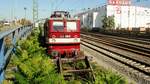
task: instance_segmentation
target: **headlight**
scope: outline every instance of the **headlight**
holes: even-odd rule
[[[53,37],[52,42],[56,42],[56,41]]]
[[[75,37],[74,42],[78,42],[78,39],[76,38]]]

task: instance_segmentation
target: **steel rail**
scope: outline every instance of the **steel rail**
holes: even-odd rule
[[[114,52],[101,47],[92,43],[88,40],[89,41],[82,40],[82,43],[81,44],[85,46],[98,52],[108,57],[117,61],[130,67],[134,69],[139,71],[140,72],[145,74],[146,75],[150,76],[150,72],[148,69],[148,71],[144,69],[144,68],[150,68],[148,67],[144,64],[142,62],[142,64],[134,60],[126,58],[125,56],[118,54]],[[140,66],[144,66],[145,67],[143,68]]]
[[[149,44],[150,46],[150,42],[148,41],[138,40],[132,39],[121,37],[113,36],[101,34],[93,33],[87,32],[89,33],[83,32],[81,33],[83,34],[90,35],[100,37],[106,37],[111,39],[115,39],[124,41],[128,41],[125,43],[128,43],[133,44],[133,42],[135,46],[135,43],[137,47],[137,45],[141,47],[145,46],[147,48],[148,45],[149,47],[148,46],[149,50],[150,48]]]
[[[111,39],[109,40],[109,39],[105,40],[103,39],[96,38],[96,37],[94,38],[94,37],[92,38],[93,40],[97,40],[97,41],[101,42],[107,45],[109,45],[117,48],[139,54],[150,58],[150,51],[147,52],[146,51],[142,50],[140,48],[137,49],[137,48],[135,48],[135,46],[132,47],[133,46],[127,45],[123,43],[120,43],[121,42],[113,41],[113,40],[111,40]],[[90,37],[86,35],[83,35],[82,33],[81,37],[85,38],[84,37]],[[83,36],[85,36],[83,37]]]

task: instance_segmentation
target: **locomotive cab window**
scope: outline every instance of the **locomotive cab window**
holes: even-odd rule
[[[63,31],[64,30],[64,26],[63,22],[53,22],[53,31]]]
[[[77,26],[76,22],[67,22],[67,31],[77,31]]]

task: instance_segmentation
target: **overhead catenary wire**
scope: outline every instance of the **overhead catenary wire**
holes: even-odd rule
[[[60,5],[61,6],[62,3],[63,5],[64,0],[61,0],[59,4],[58,2],[58,4],[55,8],[56,11]]]
[[[51,13],[53,12],[55,4],[59,1],[57,0],[48,0],[50,1],[50,5]]]

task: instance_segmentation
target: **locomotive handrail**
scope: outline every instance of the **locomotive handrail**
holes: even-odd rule
[[[4,72],[7,65],[9,61],[11,52],[13,51],[14,47],[15,46],[17,41],[21,39],[26,39],[29,34],[30,36],[32,29],[33,26],[31,25],[25,25],[27,26],[18,27],[7,31],[1,32],[0,33],[0,82],[1,84],[4,78]]]

